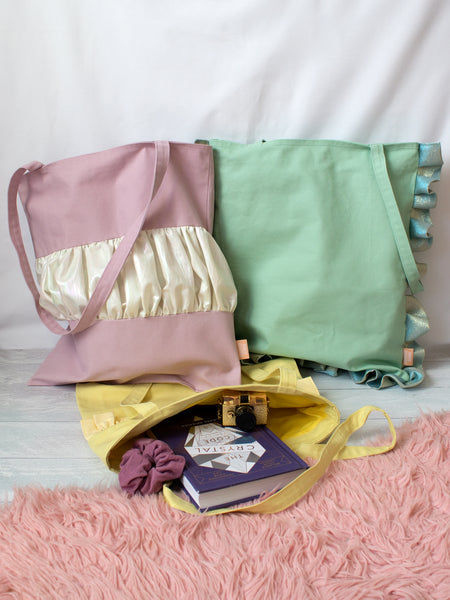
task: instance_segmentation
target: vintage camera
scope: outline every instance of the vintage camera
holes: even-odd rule
[[[250,431],[257,425],[263,425],[267,423],[268,411],[268,400],[266,394],[256,392],[247,394],[235,393],[225,393],[219,401],[218,412],[220,421],[223,426],[233,426],[246,431]]]

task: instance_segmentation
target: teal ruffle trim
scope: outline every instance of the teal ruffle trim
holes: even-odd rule
[[[413,252],[426,250],[431,246],[433,238],[429,231],[432,224],[430,216],[430,210],[436,206],[436,194],[431,191],[430,187],[433,182],[439,180],[442,164],[441,148],[439,143],[433,144],[419,144],[419,163],[414,195],[414,199],[410,222],[410,241]]]
[[[409,231],[411,247],[414,252],[427,250],[431,246],[433,239],[429,230],[432,224],[429,211],[436,206],[436,194],[431,191],[431,184],[440,179],[441,168],[443,163],[440,144],[419,144],[419,159]],[[391,386],[397,384],[402,387],[407,388],[419,385],[424,380],[424,373],[423,364],[425,352],[416,340],[429,330],[429,321],[424,309],[418,300],[413,295],[406,295],[406,301],[405,346],[414,349],[414,365],[400,369],[395,373],[385,373],[376,369],[349,373],[356,383],[365,383],[371,387],[378,389]],[[426,270],[426,265],[418,262],[418,269],[422,276]]]

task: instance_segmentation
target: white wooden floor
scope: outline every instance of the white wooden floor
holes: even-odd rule
[[[12,499],[14,487],[34,483],[42,484],[46,487],[73,485],[88,487],[98,484],[117,484],[117,475],[109,472],[98,457],[92,452],[81,432],[74,386],[42,387],[28,387],[26,383],[43,359],[47,351],[39,350],[0,350],[0,500]],[[354,384],[346,374],[334,378],[324,375],[312,375],[320,393],[338,406],[343,419],[360,407],[367,404],[379,406],[387,411],[396,426],[419,415],[421,411],[450,410],[450,346],[427,352],[426,370],[427,378],[421,386],[408,390],[394,387],[383,390],[374,390]],[[376,413],[369,420],[364,429],[351,440],[354,444],[388,430],[382,413]],[[310,373],[303,371],[304,377]]]

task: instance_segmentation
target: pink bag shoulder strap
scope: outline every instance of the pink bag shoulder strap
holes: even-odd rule
[[[78,333],[86,329],[92,324],[108,297],[125,262],[130,253],[147,217],[151,202],[157,193],[160,187],[168,167],[170,155],[170,147],[169,142],[157,141],[155,145],[155,158],[153,180],[147,203],[124,236],[105,269],[95,289],[79,320],[66,329],[60,325],[54,317],[39,304],[39,292],[26,253],[21,232],[17,206],[17,198],[19,186],[23,175],[27,172],[36,170],[42,167],[42,163],[32,162],[17,170],[11,178],[8,190],[8,216],[10,236],[18,255],[21,268],[26,282],[33,296],[38,314],[44,324],[54,333],[64,335]]]

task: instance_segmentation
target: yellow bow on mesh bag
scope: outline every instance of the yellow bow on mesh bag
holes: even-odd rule
[[[237,391],[257,391],[266,393],[270,404],[267,426],[293,450],[303,458],[314,458],[316,462],[285,487],[260,501],[249,505],[210,510],[207,514],[215,514],[227,512],[250,512],[271,513],[278,512],[288,507],[304,496],[322,476],[331,462],[336,459],[347,459],[384,453],[393,448],[396,441],[395,429],[387,413],[383,410],[374,406],[366,406],[358,410],[341,423],[338,409],[334,404],[319,394],[316,385],[310,377],[302,378],[294,360],[281,358],[257,364],[243,366],[241,385],[233,389]],[[83,432],[90,446],[112,471],[118,471],[124,453],[131,448],[137,438],[162,421],[198,404],[216,404],[226,388],[215,388],[202,392],[195,392],[185,385],[165,383],[110,385],[93,383],[77,384],[76,392]],[[371,447],[346,445],[350,436],[364,425],[369,415],[372,411],[381,411],[387,419],[393,439],[389,445]],[[195,506],[172,491],[167,483],[163,489],[164,498],[172,506],[185,512],[194,514],[200,512]]]

